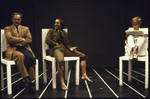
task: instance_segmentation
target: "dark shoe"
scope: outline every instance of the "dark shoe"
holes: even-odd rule
[[[29,77],[28,76],[24,78],[23,79],[24,87],[26,88],[30,87],[29,82]]]
[[[30,87],[30,91],[33,92],[37,91],[35,89],[35,84],[32,83],[33,80],[30,79],[30,84],[29,82]]]
[[[37,91],[35,90],[35,86],[33,85],[30,86],[30,91],[33,92]]]

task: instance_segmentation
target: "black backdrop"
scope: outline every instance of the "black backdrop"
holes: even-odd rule
[[[28,26],[32,35],[33,41],[31,45],[30,45],[36,56],[39,61],[40,67],[42,67],[42,63],[41,34],[41,28],[49,28],[53,27],[55,19],[59,17],[63,19],[68,30],[69,39],[71,46],[78,46],[78,50],[86,54],[89,58],[87,62],[87,66],[118,66],[119,62],[119,56],[124,55],[124,51],[125,31],[129,27],[131,27],[131,19],[136,16],[140,16],[143,20],[141,27],[148,27],[149,23],[148,16],[148,0],[110,0],[43,0],[39,1],[33,0],[17,0],[9,2],[2,0],[1,3],[1,29],[5,28],[4,27],[12,24],[11,19],[11,14],[14,12],[20,12],[23,16],[22,25]]]

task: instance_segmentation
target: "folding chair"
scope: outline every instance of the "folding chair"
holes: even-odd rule
[[[12,94],[12,88],[11,81],[12,83],[11,78],[11,65],[15,65],[15,62],[12,60],[8,61],[10,60],[7,60],[3,59],[3,51],[4,53],[7,46],[7,42],[5,36],[4,29],[1,29],[1,88],[4,88],[3,73],[3,68],[4,64],[3,66],[4,63],[6,65],[7,79],[7,86],[8,86],[7,90],[7,94]],[[36,59],[35,72],[35,80],[36,86],[35,84],[36,90],[39,90],[39,86],[38,71],[38,59]]]
[[[120,56],[119,59],[119,77],[120,81],[119,79],[119,85],[122,86],[123,84],[123,61],[128,61],[128,81],[131,81],[132,69],[132,60],[129,60],[129,56]],[[136,61],[144,61],[145,63],[145,89],[148,89],[149,75],[149,55],[147,55],[143,57],[138,57]],[[148,28],[140,28],[144,31],[147,32],[148,35]],[[148,36],[145,37],[148,39]]]
[[[56,71],[56,62],[55,58],[50,56],[51,55],[46,55],[46,50],[49,49],[48,44],[47,46],[46,42],[45,38],[46,40],[46,36],[47,34],[49,29],[42,29],[42,54],[43,60],[42,58],[43,62],[43,77],[44,83],[47,83],[47,79],[46,66],[46,61],[51,61],[52,63],[52,79],[53,77],[52,85],[53,89],[56,88],[56,73],[55,75]],[[67,81],[68,75],[68,65],[69,65],[68,61],[76,61],[75,72],[76,76],[75,74],[75,84],[78,85],[79,85],[79,75],[80,69],[79,65],[80,67],[79,63],[80,59],[79,57],[64,57],[65,65],[65,78]],[[66,31],[67,33],[67,29],[63,29]]]

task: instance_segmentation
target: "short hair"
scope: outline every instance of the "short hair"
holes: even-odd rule
[[[22,20],[22,16],[21,13],[15,12],[12,14],[12,20],[15,14],[16,15],[20,15],[20,16]]]
[[[142,20],[139,16],[135,16],[137,17],[132,18],[131,23],[133,25],[137,25],[138,24],[140,26],[142,22]]]
[[[65,26],[63,19],[59,18],[56,19],[60,20],[61,26],[62,24],[61,28],[62,30]]]

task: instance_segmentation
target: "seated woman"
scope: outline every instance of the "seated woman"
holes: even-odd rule
[[[126,38],[125,45],[126,43],[125,48],[125,55],[129,55],[129,59],[132,60],[133,58],[137,58],[139,56],[144,56],[148,55],[148,49],[147,51],[148,47],[148,38],[144,35],[136,35],[126,34]],[[142,22],[141,18],[139,17],[134,17],[131,21],[131,23],[133,27],[134,28],[130,28],[126,31],[143,31],[144,34],[145,31],[141,30],[140,26]]]
[[[88,58],[85,54],[80,52],[75,49],[78,47],[71,47],[71,45],[69,43],[68,34],[63,30],[64,26],[64,22],[61,18],[57,18],[55,21],[54,28],[49,30],[46,37],[46,42],[49,46],[49,52],[50,56],[54,56],[56,60],[57,64],[58,75],[59,75],[61,85],[62,89],[62,90],[66,90],[68,89],[64,82],[63,75],[64,66],[63,68],[64,62],[64,57],[67,56],[76,56],[80,57],[80,62],[82,74],[81,79],[88,80],[86,81],[93,82],[88,77],[86,73],[86,61]]]

